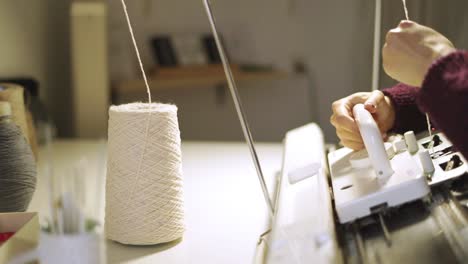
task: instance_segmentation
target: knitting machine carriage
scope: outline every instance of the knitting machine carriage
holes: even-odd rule
[[[396,136],[392,144],[386,143],[380,146],[389,162],[392,173],[387,177],[380,178],[367,149],[356,153],[347,148],[334,149],[330,148],[326,149],[320,128],[315,123],[287,132],[284,143],[284,160],[278,188],[274,217],[270,234],[264,238],[266,245],[265,263],[396,263],[400,261],[408,263],[464,263],[468,258],[468,202],[468,168],[466,160],[455,150],[449,140],[440,132],[430,137],[421,135],[417,141],[407,132],[405,139]]]

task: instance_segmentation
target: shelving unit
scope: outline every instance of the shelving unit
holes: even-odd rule
[[[180,131],[183,140],[211,141],[242,141],[243,137],[238,123],[233,104],[222,67],[213,66],[202,67],[185,67],[169,69],[161,69],[153,73],[149,72],[149,84],[151,89],[153,102],[171,103],[177,105]],[[235,65],[232,69],[246,113],[256,140],[271,142],[279,142],[287,131],[311,120],[310,107],[310,90],[309,82],[306,76],[302,74],[293,74],[281,71],[267,70],[243,71]],[[147,98],[145,85],[142,79],[114,82],[112,93],[112,104],[123,104],[133,102],[146,102]]]
[[[165,90],[185,88],[194,88],[201,89],[209,87],[216,87],[220,85],[226,85],[225,73],[219,72],[211,74],[206,74],[194,75],[180,74],[180,78],[175,74],[168,76],[160,76],[156,75],[148,79],[151,90]],[[279,71],[264,71],[252,72],[234,71],[234,77],[237,83],[246,82],[266,81],[286,79],[291,75],[287,73]],[[121,95],[136,92],[140,92],[145,90],[145,85],[143,79],[136,79],[134,80],[127,80],[116,83],[113,87],[113,92]]]

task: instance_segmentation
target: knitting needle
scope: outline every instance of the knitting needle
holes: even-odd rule
[[[52,140],[52,133],[51,129],[50,124],[45,124],[44,127],[45,140],[46,150],[46,164],[47,185],[49,197],[48,196],[49,201],[48,206],[49,204],[49,209],[51,224],[50,223],[51,233],[57,232],[57,216],[55,211],[54,198],[54,193],[55,195],[54,188],[55,182],[53,173]]]
[[[372,90],[374,91],[379,89],[379,85],[380,55],[380,51],[381,25],[382,20],[381,18],[382,8],[382,4],[381,0],[376,0],[375,3],[375,12],[374,19],[375,17],[374,26],[374,31],[373,50],[373,54],[372,77]]]
[[[222,62],[227,81],[234,103],[237,114],[240,121],[243,133],[248,145],[257,173],[258,178],[263,192],[264,198],[270,213],[273,218],[274,215],[274,206],[270,198],[268,190],[266,183],[256,151],[254,145],[252,136],[246,118],[243,108],[240,101],[237,89],[227,56],[225,54],[224,49],[219,36],[216,28],[214,15],[211,9],[209,0],[204,0],[205,9],[207,13],[209,20],[212,32],[214,36],[215,40]]]
[[[86,197],[84,193],[84,183],[88,176],[87,172],[88,164],[87,159],[81,159],[78,164],[75,176],[75,189],[76,193],[75,202],[75,208],[74,206],[75,212],[76,222],[75,231],[79,233],[84,233],[86,205]]]
[[[97,200],[95,210],[95,219],[101,221],[102,217],[101,218],[102,214],[104,205],[103,204],[104,199],[103,194],[104,192],[102,191],[104,187],[103,184],[103,180],[105,176],[106,172],[106,166],[107,162],[106,157],[106,147],[107,145],[105,140],[101,140],[99,146],[98,159],[98,167],[96,171],[97,175],[95,175],[96,183],[95,188],[95,195]]]
[[[64,233],[64,219],[63,210],[61,208],[57,208],[57,230],[59,235],[65,234]]]

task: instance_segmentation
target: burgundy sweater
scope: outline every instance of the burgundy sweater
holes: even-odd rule
[[[468,158],[468,51],[457,51],[446,56],[438,60],[432,64],[427,73],[423,82],[421,89],[402,84],[399,84],[391,88],[384,89],[383,93],[391,98],[395,108],[396,118],[392,131],[398,133],[402,133],[409,130],[420,132],[427,128],[425,116],[423,113],[428,113],[432,124],[449,138],[455,147],[462,153],[465,158]]]

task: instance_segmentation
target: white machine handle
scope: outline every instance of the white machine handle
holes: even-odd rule
[[[365,109],[363,104],[358,104],[354,106],[353,111],[354,117],[357,123],[367,151],[372,165],[378,179],[383,181],[389,178],[394,172],[390,164],[384,145],[380,131],[375,121],[370,113]]]

